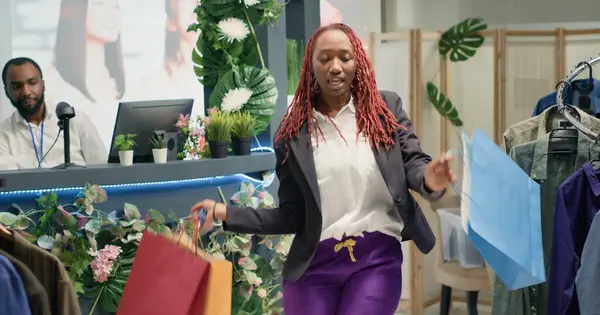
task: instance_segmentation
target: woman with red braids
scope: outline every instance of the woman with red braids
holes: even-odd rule
[[[408,190],[419,192],[425,199],[434,200],[442,196],[446,188],[455,178],[449,166],[450,156],[442,156],[434,161],[422,151],[398,94],[378,91],[373,68],[355,32],[344,24],[332,24],[318,29],[307,45],[300,82],[291,105],[279,126],[274,141],[277,161],[276,170],[280,183],[278,194],[279,207],[275,209],[257,209],[232,207],[210,200],[201,201],[192,207],[192,213],[206,211],[205,227],[215,220],[222,220],[225,229],[236,232],[256,234],[296,234],[284,268],[283,298],[285,315],[393,315],[401,295],[402,280],[401,270],[402,254],[400,241],[412,239],[422,252],[427,253],[435,246],[435,238],[420,208]]]

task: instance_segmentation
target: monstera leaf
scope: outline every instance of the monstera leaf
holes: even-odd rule
[[[220,74],[224,73],[231,69],[223,53],[216,50],[201,36],[197,40],[196,46],[192,53],[192,58],[194,65],[194,71],[200,82],[204,86],[210,89],[216,85],[219,78]]]
[[[456,62],[465,61],[472,57],[476,54],[477,50],[484,42],[484,37],[478,33],[488,28],[487,27],[482,18],[469,18],[455,25],[443,33],[439,41],[438,46],[439,53],[444,56],[448,56],[452,62]]]
[[[273,7],[273,0],[255,0],[256,4],[248,7],[244,4],[244,1],[236,0],[202,0],[198,3],[212,16],[218,19],[235,16],[243,16],[244,10],[252,17],[258,12]]]
[[[464,124],[459,117],[458,112],[452,102],[441,92],[439,90],[433,82],[427,82],[426,87],[428,99],[431,103],[442,116],[447,118],[453,126],[460,127]]]
[[[196,46],[192,53],[192,58],[194,66],[194,71],[200,82],[203,86],[212,89],[217,83],[220,77],[232,68],[231,64],[237,64],[256,65],[258,58],[258,52],[256,48],[256,43],[253,37],[249,37],[241,43],[237,42],[232,45],[218,49],[214,48],[207,39],[200,36],[197,41]],[[227,59],[229,54],[231,60]],[[227,53],[223,53],[224,49]]]
[[[278,94],[274,79],[268,70],[246,65],[235,68],[224,74],[218,82],[210,96],[209,103],[209,108],[216,107],[220,109],[224,98],[229,92],[235,89],[244,88],[249,89],[253,93],[246,103],[242,106],[241,111],[246,112],[256,117],[258,122],[255,128],[257,134],[265,130],[274,111]]]

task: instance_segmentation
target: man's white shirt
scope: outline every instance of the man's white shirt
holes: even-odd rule
[[[0,123],[0,171],[22,169],[31,169],[40,167],[49,168],[59,165],[64,162],[64,144],[63,133],[56,139],[59,132],[58,121],[55,112],[55,105],[46,100],[45,120],[39,125],[29,124],[16,110],[11,116]],[[91,120],[85,113],[76,111],[76,116],[70,120],[70,153],[71,162],[82,166],[86,165],[103,164],[107,162],[108,152]],[[44,155],[47,156],[39,163]]]

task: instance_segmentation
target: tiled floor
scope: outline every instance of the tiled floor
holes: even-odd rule
[[[459,304],[454,307],[449,315],[468,315],[468,314],[464,305]],[[439,307],[435,305],[425,310],[423,314],[426,315],[439,315]],[[491,311],[490,307],[482,306],[480,306],[478,312],[479,310],[479,315],[491,315]],[[397,313],[397,315],[408,315],[410,314],[403,313],[399,312],[401,313]]]

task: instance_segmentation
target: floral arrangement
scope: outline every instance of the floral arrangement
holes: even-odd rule
[[[209,147],[205,137],[205,117],[200,115],[193,119],[191,119],[189,115],[183,115],[181,113],[175,125],[179,130],[184,142],[183,151],[178,153],[178,158],[182,160],[192,160],[210,157]]]
[[[207,89],[212,90],[207,108],[217,108],[225,112],[233,112],[240,111],[248,113],[257,118],[254,133],[258,134],[267,129],[274,110],[278,94],[274,78],[266,67],[253,25],[260,25],[266,23],[274,24],[285,6],[278,1],[268,0],[200,0],[195,10],[198,22],[189,26],[188,31],[199,31],[200,35],[192,56],[195,66],[194,70],[201,82]],[[255,66],[260,61],[260,68]]]
[[[282,314],[283,311],[280,304],[282,293],[280,289],[283,264],[287,257],[293,238],[292,234],[280,236],[274,235],[256,235],[232,233],[224,231],[222,227],[216,227],[209,236],[210,241],[206,251],[218,257],[226,257],[234,262],[232,309],[232,314],[246,314],[267,315]],[[274,199],[266,190],[255,187],[252,183],[245,182],[240,185],[240,191],[234,194],[230,199],[231,204],[238,206],[258,208],[262,208],[268,211],[276,206]],[[253,244],[257,244],[259,248],[253,248]]]
[[[0,223],[20,233],[28,240],[49,251],[60,259],[66,267],[70,278],[78,295],[95,301],[91,313],[97,306],[110,313],[116,313],[124,287],[132,266],[137,247],[145,230],[157,233],[171,234],[171,230],[167,225],[163,216],[156,210],[149,210],[143,220],[136,206],[125,203],[123,209],[106,213],[94,207],[107,200],[106,191],[97,185],[86,184],[72,204],[58,205],[56,193],[46,194],[36,200],[39,210],[22,211],[17,205],[13,205],[13,212],[0,212]],[[181,221],[171,214],[171,226],[176,227]]]
[[[10,212],[0,212],[0,223],[11,228],[33,243],[57,256],[67,268],[68,273],[78,295],[94,301],[90,314],[98,307],[109,313],[116,312],[140,242],[144,231],[165,235],[170,235],[181,228],[191,229],[189,225],[183,226],[184,221],[170,212],[166,219],[158,210],[150,209],[143,218],[135,205],[127,203],[120,209],[107,213],[95,207],[107,200],[106,191],[97,185],[86,184],[72,204],[59,205],[56,193],[48,193],[37,199],[39,210],[24,211],[14,204]],[[207,252],[234,262],[233,303],[234,314],[282,314],[278,301],[282,298],[279,281],[285,259],[292,241],[292,236],[256,236],[226,232],[221,227],[217,227],[205,237]],[[231,197],[232,204],[270,208],[275,206],[273,198],[267,191],[256,189],[252,184],[242,183],[240,191]],[[263,186],[268,187],[275,176],[271,171],[264,175]]]

